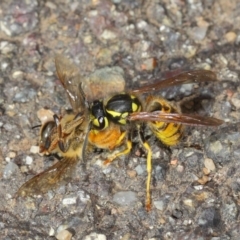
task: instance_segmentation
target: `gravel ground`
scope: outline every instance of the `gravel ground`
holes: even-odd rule
[[[139,239],[215,239],[239,239],[240,229],[239,219],[240,163],[239,158],[240,150],[240,90],[239,83],[240,5],[237,0],[226,1],[222,0],[158,0],[132,1],[122,0],[61,0],[57,1],[31,0],[2,0],[0,6],[0,175],[0,239]],[[34,147],[38,145],[38,129],[31,129],[40,123],[36,112],[43,108],[48,108],[58,114],[70,106],[63,88],[56,76],[53,59],[55,53],[62,53],[76,63],[82,76],[87,76],[99,69],[107,66],[111,68],[118,66],[123,70],[126,84],[129,88],[151,82],[155,78],[165,78],[187,69],[211,69],[217,73],[219,82],[214,84],[190,84],[165,90],[160,93],[168,99],[182,102],[183,110],[223,119],[226,123],[218,128],[188,127],[182,142],[169,150],[162,147],[150,133],[146,132],[153,150],[153,180],[151,185],[153,206],[152,211],[146,212],[144,205],[145,199],[146,157],[141,147],[137,143],[129,157],[120,158],[107,167],[103,166],[104,152],[97,151],[89,155],[86,170],[79,163],[70,183],[36,198],[16,199],[15,194],[19,187],[30,178],[58,161],[52,157],[44,157],[39,155]]]

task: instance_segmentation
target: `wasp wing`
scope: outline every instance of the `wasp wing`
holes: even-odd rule
[[[209,70],[192,70],[194,71],[189,71],[181,73],[173,77],[165,79],[165,80],[158,79],[154,80],[156,81],[155,83],[140,87],[140,88],[132,90],[132,93],[141,93],[158,90],[169,87],[178,85],[191,83],[204,82],[217,81],[217,78],[215,73]]]
[[[65,157],[46,170],[38,174],[29,180],[21,186],[16,194],[16,196],[24,197],[27,196],[32,196],[42,194],[53,188],[55,188],[59,185],[63,184],[63,182],[67,182],[69,180],[75,165],[78,161],[79,157],[73,158]]]
[[[221,120],[216,118],[210,117],[205,117],[197,115],[188,114],[168,113],[164,113],[160,111],[156,111],[152,112],[140,112],[132,113],[132,114],[128,116],[128,120],[131,121],[138,121],[136,120],[145,121],[155,121],[159,122],[176,123],[180,123],[185,125],[206,126],[218,126],[224,123],[225,122]]]
[[[58,53],[55,57],[55,64],[58,77],[66,91],[71,105],[75,113],[76,112],[80,112],[84,111],[85,107],[85,100],[84,95],[81,88],[81,75],[79,74],[79,70],[75,64],[71,63],[71,61],[65,57],[59,54]]]

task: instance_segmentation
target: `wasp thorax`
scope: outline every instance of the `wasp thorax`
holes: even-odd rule
[[[119,94],[115,95],[108,100],[106,105],[105,108],[107,116],[111,121],[117,124],[121,124],[124,125],[127,123],[127,119],[126,121],[128,115],[134,112],[137,112],[141,110],[141,104],[139,100],[136,96],[125,93],[121,93],[123,94]]]

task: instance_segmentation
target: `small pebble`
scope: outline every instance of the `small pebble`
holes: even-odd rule
[[[14,51],[15,48],[16,50],[16,45],[8,42],[6,41],[1,41],[0,44],[0,50],[2,54],[7,54]]]
[[[212,159],[208,158],[205,158],[204,161],[204,166],[211,171],[215,171],[216,169],[215,165]]]
[[[81,202],[86,203],[90,201],[90,196],[84,191],[80,191],[82,190],[78,191],[78,196],[81,201]]]
[[[131,191],[121,191],[123,192],[119,192],[115,194],[114,193],[113,200],[113,201],[123,206],[125,206],[131,204],[131,203],[136,201],[137,200],[136,195],[137,194]]]
[[[12,75],[13,79],[19,79],[23,77],[23,72],[21,71],[14,71]]]
[[[128,170],[127,173],[130,178],[135,178],[137,174],[137,172],[133,170]]]
[[[160,200],[158,201],[154,201],[153,204],[155,207],[156,208],[161,211],[163,211],[166,207],[166,201]]]
[[[202,170],[205,175],[209,175],[211,171],[207,168],[205,166]]]
[[[83,40],[85,44],[88,44],[92,43],[92,36],[90,35],[88,35],[84,37]]]
[[[148,25],[146,21],[142,20],[137,23],[137,28],[140,29],[145,29],[147,26]]]
[[[184,51],[183,53],[186,58],[190,58],[194,57],[197,51],[197,46],[185,45],[183,45]]]
[[[144,170],[145,172],[145,167],[141,166],[143,165],[138,165],[135,169],[136,173],[139,175],[143,174]]]
[[[51,9],[55,9],[58,7],[52,2],[48,1],[45,3],[46,7],[49,7]]]
[[[37,111],[37,115],[42,124],[43,124],[54,119],[53,118],[54,113],[50,110],[42,108],[43,109],[41,109]]]
[[[184,200],[183,201],[183,202],[186,206],[193,207],[193,200],[191,199],[186,199]]]
[[[101,35],[101,36],[104,40],[108,40],[115,39],[117,36],[115,33],[109,30],[107,30],[105,29]]]
[[[203,185],[197,185],[193,187],[195,188],[194,189],[198,190],[202,190],[203,189]]]
[[[184,220],[183,223],[185,226],[193,224],[192,223],[192,221],[190,220]]]
[[[193,39],[197,41],[202,41],[206,36],[206,32],[207,34],[208,27],[204,26],[200,27],[194,27],[191,31],[191,35]]]
[[[151,71],[157,66],[157,62],[155,58],[151,58],[144,60],[144,61],[141,66],[141,69],[144,70]]]
[[[64,198],[62,201],[63,204],[66,205],[76,204],[76,199],[78,198],[74,197],[71,198],[72,197],[70,197],[68,198]]]
[[[178,165],[177,168],[176,168],[178,172],[182,173],[184,170],[184,169],[183,165]]]
[[[92,233],[84,237],[83,240],[107,240],[106,236],[102,234],[100,234],[93,232],[95,233]]]
[[[28,170],[27,166],[23,165],[25,166],[21,166],[20,169],[22,173],[24,173],[28,172]]]
[[[16,153],[14,152],[9,152],[8,157],[11,158],[15,158],[16,157]]]
[[[217,141],[210,143],[210,150],[214,153],[219,153],[222,149],[223,148],[222,144],[218,139]]]
[[[172,159],[170,162],[170,164],[176,166],[178,162],[178,159]]]
[[[27,165],[31,165],[33,161],[33,158],[29,156],[27,156],[25,160]]]
[[[31,153],[35,154],[39,153],[39,146],[31,146],[30,151]]]
[[[9,179],[12,175],[13,174],[17,171],[18,171],[18,166],[14,163],[10,161],[5,167],[3,173],[3,178],[5,179]]]
[[[131,234],[130,233],[126,233],[121,239],[122,240],[130,240],[131,238]]]
[[[50,236],[54,236],[55,234],[55,232],[53,228],[51,227],[50,226],[49,235]]]
[[[67,230],[63,230],[59,232],[56,236],[57,239],[60,240],[70,240],[72,237],[72,233]]]
[[[236,33],[234,32],[229,32],[225,34],[224,37],[227,41],[227,42],[231,43],[235,42],[235,41],[237,37]]]
[[[203,175],[205,176],[201,176],[203,177],[197,180],[200,184],[202,184],[203,185],[210,181],[212,179],[210,177]]]

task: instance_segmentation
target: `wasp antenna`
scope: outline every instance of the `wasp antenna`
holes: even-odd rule
[[[40,124],[38,125],[36,125],[31,128],[33,129],[43,126]]]

